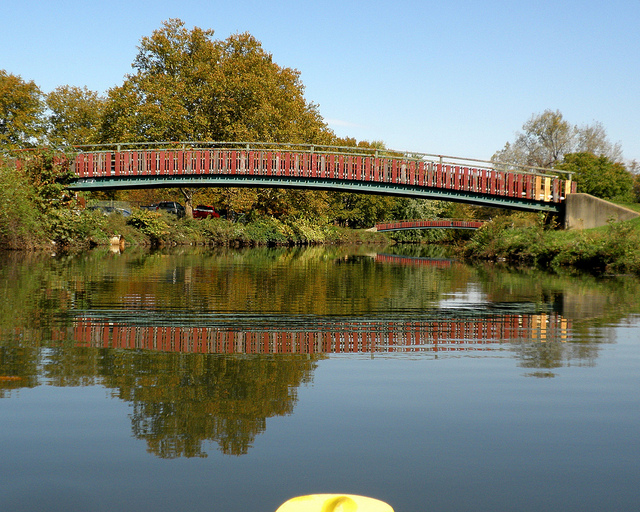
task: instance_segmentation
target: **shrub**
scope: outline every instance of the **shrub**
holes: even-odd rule
[[[154,245],[159,245],[161,241],[170,231],[169,226],[164,218],[162,213],[139,209],[135,209],[127,219],[127,224],[132,226],[139,230],[149,238],[150,242]]]
[[[8,162],[0,162],[0,247],[11,249],[36,247],[46,238],[42,221],[43,217],[34,200],[35,192],[33,186],[25,179],[24,175]]]
[[[105,216],[95,211],[66,208],[59,208],[55,209],[51,209],[46,216],[46,227],[49,238],[59,246],[90,246],[102,243],[106,243],[108,238],[105,232],[105,227],[106,223]]]

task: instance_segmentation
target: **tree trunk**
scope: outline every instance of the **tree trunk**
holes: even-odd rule
[[[193,219],[193,208],[192,199],[194,191],[192,189],[188,189],[180,188],[180,192],[183,194],[185,201],[185,216],[190,219]]]

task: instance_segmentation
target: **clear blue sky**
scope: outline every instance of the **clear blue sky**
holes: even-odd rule
[[[560,110],[569,123],[581,125],[599,121],[604,125],[611,141],[621,143],[626,160],[640,159],[640,0],[580,1],[367,1],[342,0],[262,2],[255,0],[216,1],[212,0],[152,1],[4,0],[0,6],[0,68],[36,83],[46,93],[61,85],[85,86],[101,93],[121,84],[134,59],[140,39],[149,35],[169,18],[181,18],[188,27],[214,28],[216,40],[246,30],[256,37],[279,65],[299,69],[308,100],[318,104],[322,117],[337,134],[364,140],[381,140],[394,149],[486,159],[512,139],[528,118],[547,109]]]

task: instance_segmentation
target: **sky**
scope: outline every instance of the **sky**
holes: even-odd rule
[[[0,0],[0,69],[36,83],[45,94],[62,85],[85,87],[103,94],[111,88],[122,84],[138,51],[140,40],[162,26],[163,20],[181,18],[188,28],[214,29],[214,39],[225,39],[232,34],[250,32],[279,65],[299,70],[307,100],[316,104],[327,125],[339,136],[383,142],[392,149],[486,160],[514,138],[528,119],[548,109],[561,112],[565,120],[577,126],[601,122],[612,143],[621,143],[625,160],[640,159],[640,0],[530,1],[379,1],[325,0],[321,1],[195,0],[168,1]]]

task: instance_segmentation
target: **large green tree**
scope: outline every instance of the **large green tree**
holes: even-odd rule
[[[232,36],[217,45],[220,52],[219,61],[212,86],[209,111],[212,117],[212,136],[218,140],[232,140],[328,144],[331,140],[331,134],[319,113],[317,105],[307,102],[304,97],[304,88],[297,70],[277,65],[270,54],[264,51],[259,41],[248,33]]]
[[[49,126],[48,140],[55,145],[77,145],[94,143],[98,141],[98,131],[100,124],[104,99],[99,96],[97,92],[91,91],[87,87],[61,86],[46,95],[45,99],[49,112],[48,118]]]
[[[20,77],[0,69],[0,148],[13,149],[32,147],[41,142],[45,132],[45,128],[43,120],[44,105],[41,90],[33,81],[25,81]]]
[[[133,64],[134,73],[128,76],[123,84],[110,90],[108,94],[102,131],[103,142],[144,141],[208,140],[223,141],[261,141],[307,143],[329,143],[331,134],[314,104],[307,102],[304,97],[304,89],[297,70],[277,65],[256,39],[248,34],[236,34],[223,41],[213,40],[213,31],[196,28],[189,31],[181,20],[174,19],[166,22],[149,37],[142,38],[138,54]]]
[[[142,38],[138,54],[133,64],[134,73],[128,76],[123,84],[110,90],[106,101],[101,134],[102,142],[213,141],[255,141],[326,144],[332,140],[332,133],[321,118],[317,106],[304,100],[304,88],[297,70],[277,65],[256,39],[248,34],[236,34],[223,41],[213,40],[213,31],[194,28],[189,31],[181,20],[171,19],[149,37]],[[189,215],[195,190],[182,189]],[[299,201],[299,194],[293,194],[288,203]],[[265,192],[266,199],[273,195]]]
[[[103,142],[143,142],[189,140],[211,140],[211,134],[207,100],[212,73],[218,60],[218,51],[212,37],[214,31],[195,28],[189,32],[180,20],[169,20],[150,37],[142,38],[139,48],[139,52],[132,65],[135,72],[127,77],[123,84],[109,90],[104,112],[101,136]]]
[[[587,193],[608,200],[632,201],[634,180],[632,175],[628,172],[623,164],[615,162],[603,155],[597,156],[591,153],[582,152],[564,155],[564,161],[555,167],[574,173],[574,177],[578,184],[578,192]]]

